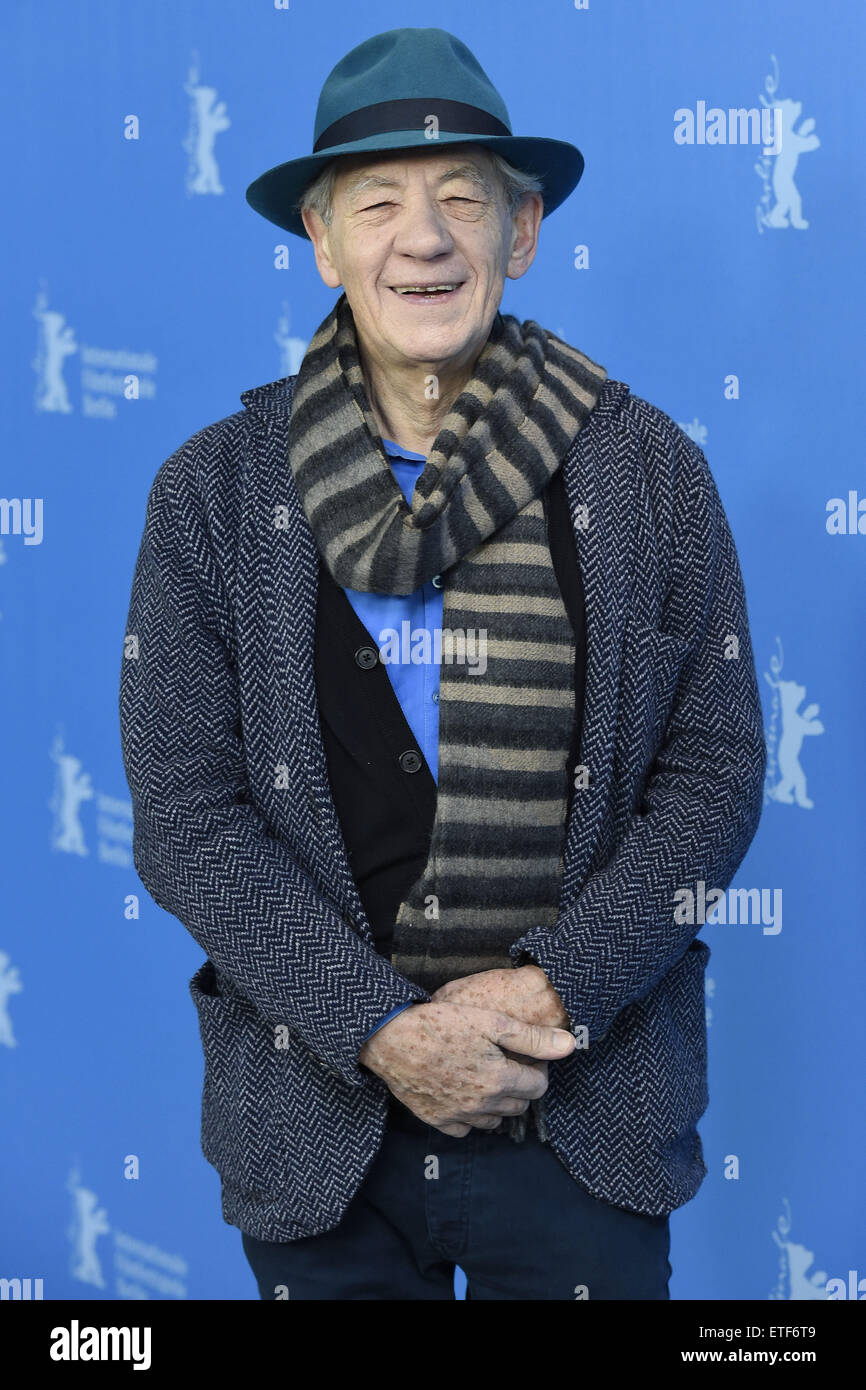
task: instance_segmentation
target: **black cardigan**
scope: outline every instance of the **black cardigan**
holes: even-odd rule
[[[437,799],[436,783],[411,730],[371,636],[320,557],[315,654],[315,674],[319,713],[331,791],[343,832],[352,872],[380,954],[391,955],[393,926],[400,903],[426,864]],[[584,595],[561,469],[557,470],[543,495],[554,569],[575,637],[575,720],[568,764],[570,809],[580,739],[585,677],[585,632]],[[400,760],[410,750],[417,756]]]

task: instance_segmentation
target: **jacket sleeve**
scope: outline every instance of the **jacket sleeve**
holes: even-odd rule
[[[573,904],[552,927],[533,927],[510,948],[515,965],[532,961],[543,969],[560,996],[573,1027],[586,1025],[590,1042],[602,1038],[622,1008],[646,995],[685,953],[701,926],[676,922],[677,890],[695,890],[699,880],[725,891],[750,845],[760,819],[767,756],[742,577],[730,528],[704,454],[679,427],[674,426],[673,565],[665,609],[666,623],[690,642],[669,718],[644,788],[642,800],[608,862],[588,878]],[[724,657],[729,633],[738,636],[739,656]]]
[[[181,507],[169,482],[181,451],[160,468],[151,490],[134,573],[121,672],[119,705],[122,754],[133,807],[133,862],[143,884],[158,905],[179,919],[200,946],[273,1025],[285,1024],[297,1032],[320,1060],[351,1084],[361,1085],[371,1077],[356,1062],[362,1042],[383,1016],[403,1002],[429,1000],[429,994],[402,976],[344,920],[335,905],[324,898],[249,800],[236,673],[229,651],[216,629],[220,577],[189,494],[185,489]],[[194,545],[180,519],[193,509]]]

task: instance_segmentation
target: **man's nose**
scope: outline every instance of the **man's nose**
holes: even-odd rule
[[[408,198],[400,214],[393,248],[406,254],[421,255],[431,255],[450,248],[453,243],[443,211],[435,198],[423,195]]]

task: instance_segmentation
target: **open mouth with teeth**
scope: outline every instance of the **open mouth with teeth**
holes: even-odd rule
[[[424,302],[440,302],[453,298],[460,289],[463,282],[444,282],[436,285],[417,285],[395,286],[389,287],[405,301]]]

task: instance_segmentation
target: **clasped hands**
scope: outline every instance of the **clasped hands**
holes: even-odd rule
[[[521,1114],[548,1089],[548,1062],[567,1056],[576,1045],[562,1001],[542,970],[533,964],[511,969],[489,970],[448,982],[433,994],[431,1001],[405,1009],[363,1044],[358,1060],[383,1080],[393,1095],[421,1120],[448,1135],[462,1138],[474,1127],[487,1130],[498,1128],[504,1116]]]

